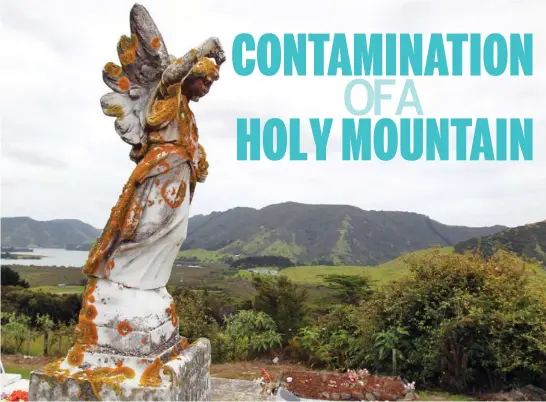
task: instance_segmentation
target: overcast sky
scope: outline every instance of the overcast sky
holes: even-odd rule
[[[169,52],[179,57],[211,35],[220,38],[229,59],[221,69],[221,78],[206,98],[194,106],[202,143],[207,151],[210,165],[208,182],[198,186],[192,205],[192,216],[242,206],[260,208],[273,203],[291,201],[319,204],[348,204],[370,210],[399,210],[421,213],[446,224],[477,226],[499,224],[514,226],[546,219],[546,110],[545,5],[543,1],[342,1],[305,1],[283,0],[264,2],[252,0],[212,1],[160,1],[142,0],[160,29]],[[234,73],[230,57],[234,37],[243,31],[258,37],[264,33],[325,33],[420,32],[425,34],[455,32],[529,32],[534,34],[534,77],[417,78],[415,82],[426,117],[534,117],[534,161],[527,162],[408,162],[398,159],[388,162],[342,162],[339,154],[341,130],[333,126],[327,162],[301,162],[279,161],[239,162],[236,158],[236,119],[241,117],[280,118],[349,117],[342,98],[350,77],[239,77]],[[129,33],[129,13],[133,1],[49,1],[5,0],[0,5],[2,59],[0,64],[1,94],[2,197],[1,216],[28,216],[40,220],[73,217],[102,228],[135,164],[128,159],[129,148],[114,131],[114,119],[103,115],[98,99],[109,91],[100,75],[106,61],[118,62],[116,47],[120,35]],[[314,146],[308,127],[302,128],[303,149],[312,153]]]

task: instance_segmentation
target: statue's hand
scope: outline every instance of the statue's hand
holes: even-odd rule
[[[222,64],[226,59],[224,51],[218,38],[210,37],[204,44],[202,48],[204,57],[213,58],[218,66]]]

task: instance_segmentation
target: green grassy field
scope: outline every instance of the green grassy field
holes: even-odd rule
[[[83,293],[84,289],[84,288],[83,284],[82,286],[66,286],[62,287],[58,286],[45,286],[35,287],[31,288],[31,289],[44,292],[58,294],[79,294]]]
[[[369,276],[375,282],[379,284],[388,282],[396,279],[408,273],[408,267],[405,263],[401,261],[401,257],[377,266],[303,266],[287,268],[279,273],[286,276],[291,280],[297,283],[318,284],[323,283],[322,275],[338,274],[343,275],[350,275]],[[445,253],[452,253],[453,247],[446,247],[439,250]],[[424,251],[419,251],[415,253],[421,253]]]
[[[221,262],[225,257],[229,257],[229,255],[220,252],[200,249],[194,249],[182,251],[178,253],[178,258],[185,259],[196,260],[200,262],[211,263],[217,263]]]
[[[174,266],[168,285],[172,286],[183,285],[197,289],[212,289],[221,290],[230,295],[237,297],[247,297],[252,291],[249,281],[253,274],[245,270],[241,270],[236,273],[227,269],[225,265],[217,264],[223,254],[205,250],[191,250],[180,253],[186,256],[191,256],[205,260],[215,261],[211,263],[203,263],[201,268],[184,266],[180,267]],[[294,282],[311,286],[322,284],[322,275],[337,274],[369,276],[378,285],[383,284],[401,277],[409,272],[406,264],[399,258],[377,266],[300,266],[283,269],[279,274],[284,275]],[[60,294],[82,293],[86,278],[79,269],[50,267],[18,266],[14,268],[30,285],[37,290]],[[546,271],[542,267],[530,265],[539,276],[546,279]],[[442,253],[453,253],[453,247],[445,247],[440,249]],[[418,254],[427,250],[414,252]],[[67,285],[60,288],[59,284]]]
[[[302,284],[320,284],[324,281],[321,276],[333,274],[369,276],[376,284],[383,284],[399,278],[409,273],[409,267],[399,258],[377,266],[300,266],[283,269],[280,274],[285,276],[292,281]],[[538,277],[546,279],[546,270],[538,265],[530,264],[527,266],[537,273]],[[440,249],[441,252],[448,254],[453,252],[453,247],[445,247]],[[421,254],[429,250],[415,251],[414,254]]]
[[[29,379],[30,377],[30,373],[35,369],[33,368],[25,367],[17,364],[5,363],[3,365],[7,373],[14,374],[20,374],[22,377],[22,379]]]

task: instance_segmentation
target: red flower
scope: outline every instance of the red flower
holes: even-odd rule
[[[20,390],[15,390],[7,397],[7,401],[18,401],[22,400],[24,401],[28,401],[28,392]]]
[[[264,380],[266,383],[270,383],[272,380],[270,376],[265,369],[262,368],[261,371],[261,375]]]

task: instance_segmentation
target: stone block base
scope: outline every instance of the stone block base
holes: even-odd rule
[[[60,364],[48,366],[42,370],[31,373],[29,391],[29,401],[98,401],[209,401],[211,397],[211,389],[210,366],[211,352],[210,343],[207,339],[200,339],[180,353],[171,356],[165,361],[159,357],[143,371],[119,364],[112,366],[85,369],[72,374],[67,370],[60,369]],[[113,355],[109,360],[115,362],[117,356]]]

